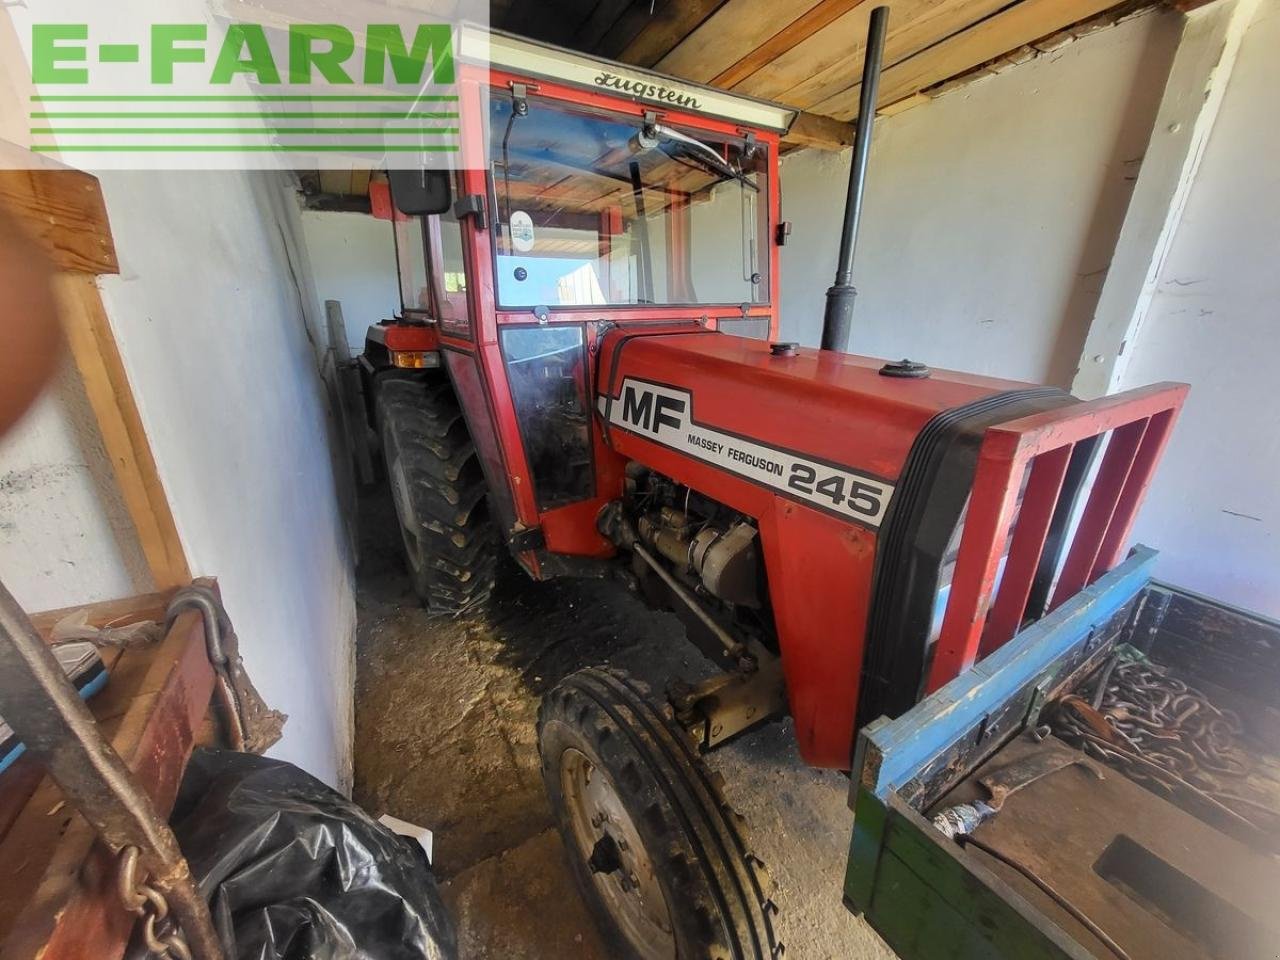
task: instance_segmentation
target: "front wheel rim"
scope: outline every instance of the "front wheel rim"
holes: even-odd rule
[[[628,812],[607,773],[579,750],[568,747],[561,756],[560,775],[561,787],[578,855],[586,862],[601,901],[639,957],[649,960],[675,960],[676,946],[669,909],[652,861]]]

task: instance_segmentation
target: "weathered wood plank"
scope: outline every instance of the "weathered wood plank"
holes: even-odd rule
[[[784,144],[820,148],[818,149],[839,150],[852,144],[856,130],[854,124],[811,113],[800,113],[783,140]]]
[[[792,0],[783,4],[776,0],[729,0],[677,44],[656,66],[660,71],[699,82],[708,82],[723,70],[730,67],[764,43],[792,18],[805,15],[813,9],[819,0]]]
[[[162,622],[174,590],[169,589],[161,591],[118,599],[78,605],[31,614],[30,618],[38,633],[47,640],[55,624],[71,614],[83,611],[87,614],[86,626],[97,628],[123,626],[148,620]]]
[[[1115,0],[1024,0],[885,70],[881,78],[880,104],[892,103],[980,65],[1005,53],[1102,12],[1115,5]],[[851,120],[857,113],[857,90],[851,88],[836,96],[813,105],[814,111]]]
[[[1008,0],[926,0],[922,2],[895,6],[891,12],[884,59],[886,69],[951,36],[1005,6]],[[781,95],[786,103],[807,108],[837,96],[842,105],[857,106],[857,86],[860,82],[866,31],[864,23],[858,39],[857,49],[848,51],[847,56],[822,70],[813,72]],[[827,107],[814,112],[830,112]]]
[[[825,28],[865,0],[822,0],[748,54],[713,78],[711,82],[718,87],[731,88],[767,65],[787,51]]]
[[[861,4],[838,17],[825,27],[779,55],[754,73],[740,81],[733,89],[738,93],[789,103],[784,95],[791,89],[817,73],[851,57],[864,47],[867,33],[870,4]],[[911,4],[917,0],[906,0]]]
[[[572,46],[581,50],[595,51],[604,39],[632,4],[632,0],[599,0],[592,11],[578,27],[574,33]]]
[[[652,67],[723,4],[725,0],[680,0],[680,2],[670,2],[660,10],[655,9],[654,16],[623,50],[619,57],[621,61],[644,67]]]
[[[93,276],[64,274],[57,277],[56,288],[69,344],[100,430],[123,499],[132,520],[156,587],[161,590],[190,581],[190,572],[176,526],[112,331]]]
[[[119,273],[119,269],[105,206],[98,181],[91,175],[74,169],[61,167],[46,159],[35,157],[20,146],[0,140],[0,166],[19,164],[24,166],[37,165],[39,169],[0,169],[0,205],[46,254],[59,271],[95,275]]]

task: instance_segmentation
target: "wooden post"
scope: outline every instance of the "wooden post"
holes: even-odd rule
[[[1086,399],[1104,395],[1119,387],[1153,299],[1161,270],[1173,240],[1223,100],[1242,40],[1258,7],[1258,0],[1231,0],[1189,13],[1165,89],[1150,140],[1070,391]]]

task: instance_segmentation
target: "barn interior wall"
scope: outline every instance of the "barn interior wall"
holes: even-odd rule
[[[1179,36],[1179,15],[1156,9],[876,123],[853,279],[859,291],[850,348],[854,353],[919,360],[939,367],[1069,386],[1107,269]],[[816,346],[820,338],[825,289],[832,283],[850,154],[807,150],[783,159],[784,218],[794,223],[791,241],[783,250],[781,324],[784,337]]]
[[[324,398],[317,373],[315,330],[308,322],[311,293],[287,252],[289,180],[273,173],[118,173],[101,177],[121,266],[121,275],[102,279],[103,297],[193,572],[218,577],[251,674],[268,702],[291,716],[274,752],[329,782],[345,786],[350,778],[355,613],[352,562],[337,499]]]
[[[304,210],[301,214],[303,235],[315,278],[316,295],[322,308],[325,300],[336,300],[341,303],[348,340],[353,356],[363,350],[366,330],[370,324],[389,318],[400,311],[392,224],[361,213]]]
[[[1221,600],[1280,618],[1280,595],[1276,590],[1276,570],[1280,568],[1280,526],[1275,479],[1280,473],[1280,419],[1271,380],[1273,366],[1280,358],[1280,214],[1280,130],[1274,122],[1275,95],[1280,86],[1280,0],[1262,0],[1245,37],[1195,181],[1168,254],[1160,270],[1151,306],[1135,343],[1122,387],[1163,380],[1191,382],[1191,391],[1134,535],[1161,550],[1158,576]]]

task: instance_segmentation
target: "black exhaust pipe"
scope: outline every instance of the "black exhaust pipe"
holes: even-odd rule
[[[837,268],[834,285],[827,291],[821,346],[823,350],[843,351],[847,349],[856,291],[852,283],[852,272],[858,228],[862,210],[864,189],[876,107],[889,10],[888,6],[878,6],[871,13],[861,84],[860,101]]]

